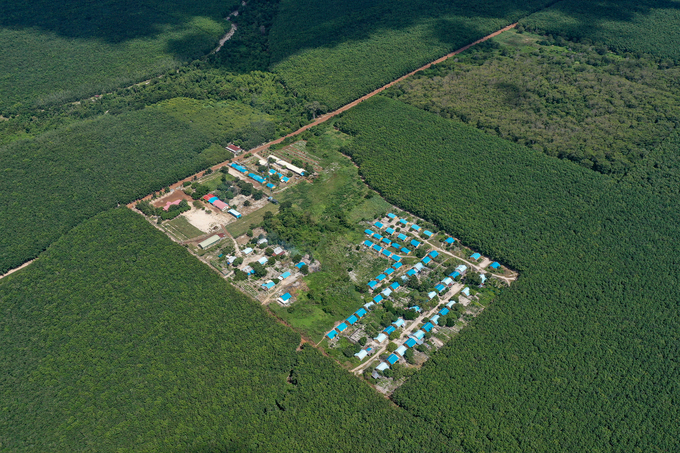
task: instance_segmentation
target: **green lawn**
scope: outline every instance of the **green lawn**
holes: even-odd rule
[[[164,225],[169,231],[177,236],[182,240],[186,240],[201,236],[206,234],[200,230],[192,225],[184,216],[180,215],[180,216],[176,218],[165,223]]]
[[[244,217],[233,222],[226,226],[227,231],[235,238],[244,234],[250,229],[250,225],[257,225],[262,222],[263,219],[266,212],[276,213],[279,206],[269,203],[258,210],[251,213]]]

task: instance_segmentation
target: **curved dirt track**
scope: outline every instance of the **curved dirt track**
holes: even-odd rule
[[[515,27],[518,23],[513,23],[501,29],[456,50],[398,78],[379,88],[333,111],[320,116],[312,122],[285,136],[251,149],[246,153],[256,153],[262,150],[266,149],[272,145],[281,143],[287,138],[295,136],[340,114],[387,89],[419,72],[429,68],[450,58],[463,52],[468,49]],[[191,181],[195,175],[192,175],[170,186],[171,190],[179,187],[186,181]],[[229,163],[225,161],[210,167],[214,171]],[[141,199],[128,204],[130,208],[139,201],[151,199],[152,193]],[[240,156],[231,160],[234,161],[239,160]]]

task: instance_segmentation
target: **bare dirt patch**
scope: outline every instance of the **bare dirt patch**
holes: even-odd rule
[[[208,233],[219,230],[222,223],[220,217],[214,213],[208,214],[205,210],[194,209],[182,214],[191,224],[203,232]]]

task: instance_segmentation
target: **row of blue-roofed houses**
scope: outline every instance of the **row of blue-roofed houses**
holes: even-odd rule
[[[272,183],[269,182],[264,178],[256,173],[249,171],[245,166],[235,163],[231,163],[230,166],[239,172],[268,188],[273,190],[276,186]],[[268,171],[271,175],[278,174],[280,177],[280,181],[284,183],[289,181],[289,178],[285,177],[279,173],[273,170]]]

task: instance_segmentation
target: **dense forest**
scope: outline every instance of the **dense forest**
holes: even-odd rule
[[[134,2],[127,0],[114,0],[85,3],[73,0],[67,0],[56,3],[42,0],[30,3],[4,1],[0,3],[0,40],[3,50],[0,56],[0,68],[4,69],[0,84],[0,114],[6,115],[6,110],[24,105],[30,107],[58,104],[105,92],[164,72],[206,54],[217,45],[218,40],[231,25],[224,19],[240,2],[211,0],[199,2],[180,0],[161,2],[157,0],[145,0]]]
[[[420,0],[401,2],[382,0],[367,2],[352,0],[335,1],[331,3],[308,0],[281,0],[280,9],[269,35],[272,70],[281,75],[290,88],[320,102],[332,110],[361,96],[430,61],[499,29],[549,4],[550,0],[533,0],[522,2],[511,0],[495,0],[487,3],[468,0],[455,2]]]
[[[609,174],[622,174],[630,169],[631,164],[642,159],[665,139],[680,123],[680,67],[660,68],[656,60],[623,58],[600,47],[533,35],[508,32],[493,41],[478,45],[453,60],[449,60],[399,84],[389,92],[400,100],[448,118],[455,118],[500,137],[544,151],[547,155],[567,158],[595,170]]]
[[[14,451],[170,451],[329,451],[364,451],[373,448],[383,451],[411,451],[422,447],[429,451],[450,451],[441,435],[430,432],[426,424],[393,406],[371,389],[309,347],[296,352],[300,337],[276,322],[257,303],[244,296],[146,222],[142,217],[123,208],[105,212],[73,229],[28,268],[0,281],[0,354],[5,372],[0,378],[0,429],[3,449]]]
[[[680,370],[677,366],[680,325],[678,273],[680,207],[677,197],[655,196],[652,179],[633,186],[482,132],[460,122],[449,120],[387,98],[375,98],[345,113],[340,127],[356,137],[348,149],[367,181],[389,200],[434,222],[477,249],[521,271],[520,279],[393,396],[398,404],[462,443],[465,451],[675,451],[680,447],[677,423]]]
[[[639,56],[646,54],[653,55],[668,64],[680,61],[680,41],[677,31],[680,24],[680,6],[676,0],[608,0],[595,2],[586,0],[562,0],[542,11],[522,19],[520,23],[529,30],[534,30],[588,43],[604,44],[618,52],[629,53]]]

